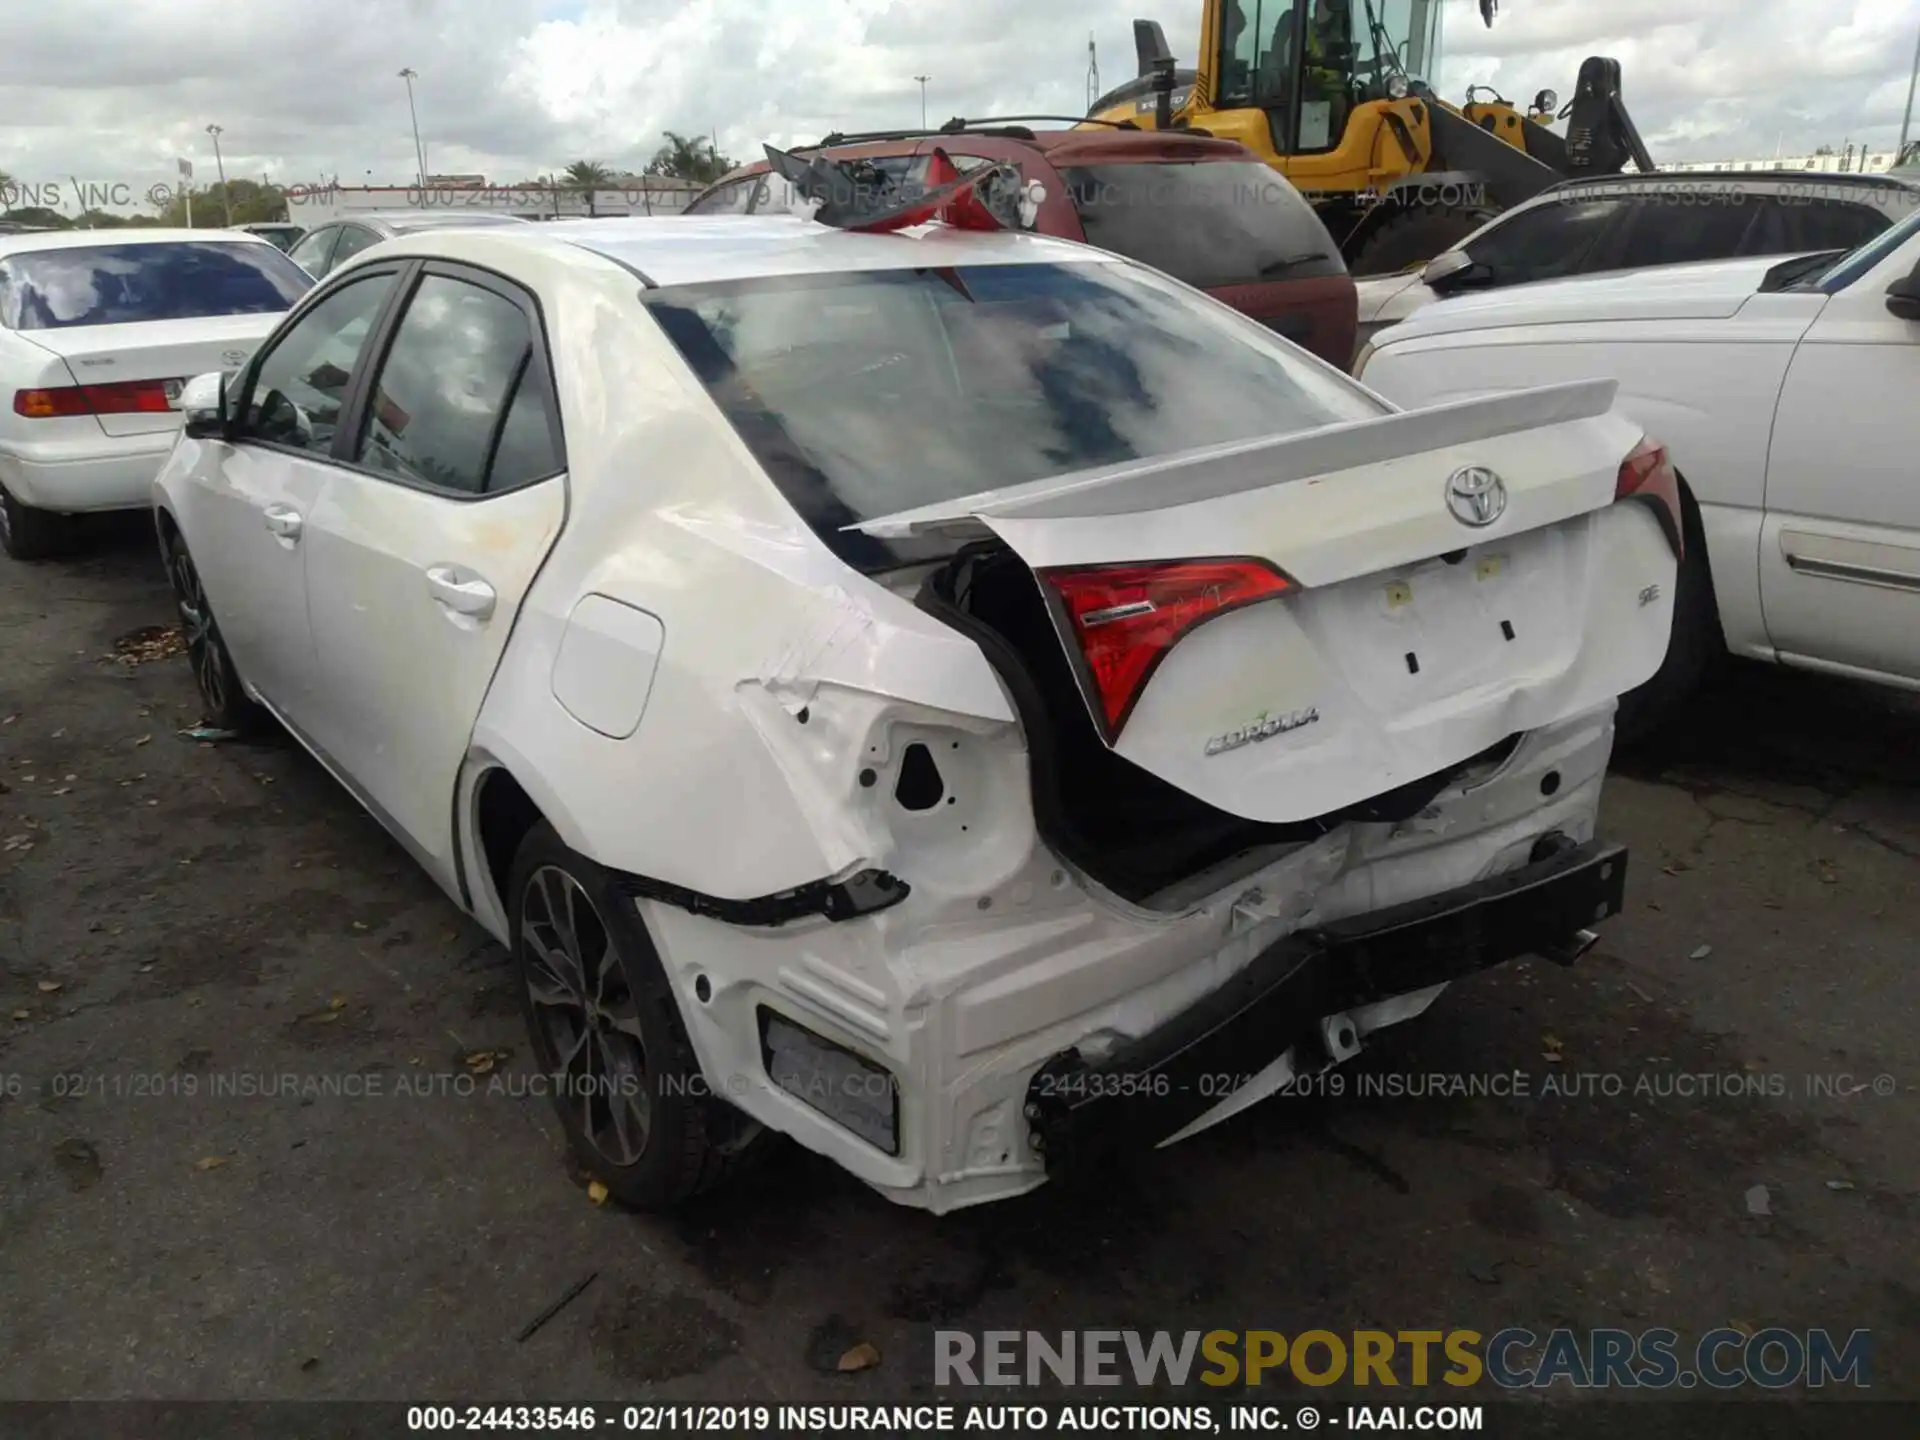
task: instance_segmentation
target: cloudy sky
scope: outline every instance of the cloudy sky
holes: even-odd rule
[[[839,130],[917,123],[923,73],[931,116],[1084,111],[1089,34],[1096,40],[1103,87],[1129,78],[1132,16],[1160,18],[1177,54],[1192,58],[1202,0],[60,0],[9,26],[0,55],[0,168],[20,179],[150,184],[169,177],[182,154],[210,177],[214,158],[205,125],[218,122],[229,175],[405,183],[415,170],[402,66],[411,66],[429,169],[514,181],[583,158],[638,169],[668,129],[712,134],[734,156]],[[1627,99],[1657,160],[1761,157],[1861,142],[1890,148],[1899,132],[1920,17],[1917,0],[1505,0],[1493,30],[1482,27],[1472,0],[1449,0],[1441,93],[1458,101],[1470,80],[1496,84],[1516,101],[1547,85],[1569,94],[1580,58],[1602,52],[1623,61]]]

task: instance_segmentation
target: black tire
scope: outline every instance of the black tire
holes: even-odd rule
[[[53,557],[65,551],[71,542],[72,522],[69,517],[22,504],[0,484],[0,548],[14,560],[31,561]]]
[[[1428,206],[1411,205],[1399,206],[1364,238],[1356,251],[1348,256],[1348,268],[1355,277],[1395,274],[1413,265],[1431,260],[1485,224],[1498,212],[1484,207]]]
[[[203,725],[246,735],[257,731],[264,725],[265,713],[246,693],[211,608],[184,539],[170,523],[163,523],[161,548],[202,707]]]
[[[761,1148],[761,1128],[743,1113],[709,1095],[663,965],[632,903],[601,866],[568,848],[544,819],[524,837],[511,868],[507,898],[513,950],[528,1033],[576,1164],[623,1203],[640,1210],[665,1210],[713,1188]],[[572,945],[556,916],[571,914]]]
[[[1669,647],[1661,668],[1643,685],[1621,697],[1616,717],[1616,743],[1625,749],[1646,742],[1659,733],[1691,700],[1714,665],[1727,654],[1700,519],[1690,495],[1682,491],[1682,509],[1685,556],[1678,570]]]

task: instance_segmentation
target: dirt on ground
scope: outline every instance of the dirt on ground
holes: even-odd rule
[[[893,1206],[819,1159],[782,1143],[752,1178],[668,1220],[595,1205],[566,1162],[548,1101],[521,1086],[532,1067],[506,957],[291,740],[208,744],[183,735],[200,717],[147,528],[105,525],[78,559],[0,567],[0,1399],[117,1398],[866,1401],[935,1398],[933,1331],[1474,1329],[1872,1330],[1875,1397],[1920,1401],[1920,758],[1920,708],[1908,697],[1760,667],[1735,667],[1657,749],[1618,761],[1603,829],[1632,848],[1628,909],[1575,969],[1523,962],[1456,986],[1422,1019],[1388,1033],[1330,1082],[1078,1184],[939,1219]]]

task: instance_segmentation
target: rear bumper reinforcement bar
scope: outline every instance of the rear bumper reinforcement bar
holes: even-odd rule
[[[1517,870],[1427,898],[1292,935],[1263,952],[1227,984],[1155,1030],[1092,1063],[1070,1049],[1043,1065],[1030,1082],[1025,1109],[1032,1142],[1053,1175],[1100,1150],[1156,1145],[1222,1102],[1233,1090],[1297,1046],[1295,1067],[1304,1073],[1331,1063],[1318,1029],[1322,1018],[1469,975],[1529,954],[1574,957],[1585,950],[1573,937],[1622,908],[1627,864],[1626,848],[1598,840],[1577,846],[1556,835],[1536,846],[1532,862]]]

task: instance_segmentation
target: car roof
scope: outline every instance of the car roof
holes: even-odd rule
[[[433,234],[420,233],[373,247],[353,257],[352,266],[393,252],[397,245],[418,254],[489,261],[497,265],[519,255],[591,253],[631,271],[651,287],[781,276],[926,267],[1028,263],[1125,263],[1114,256],[1077,243],[1030,234],[968,232],[936,224],[884,235],[844,231],[798,215],[629,217],[586,219],[562,226],[447,227]]]
[[[1721,170],[1640,173],[1634,172],[1562,180],[1541,193],[1555,194],[1571,189],[1619,187],[1628,188],[1680,188],[1705,182],[1763,186],[1820,184],[1849,188],[1876,188],[1906,191],[1920,195],[1920,174],[1835,172],[1800,169],[1755,171]]]
[[[350,212],[329,217],[333,223],[367,223],[400,231],[413,231],[470,226],[515,225],[533,223],[517,215],[485,212],[474,213],[434,211],[397,210]]]
[[[220,241],[274,247],[262,236],[238,229],[199,229],[144,227],[126,227],[101,230],[54,230],[14,234],[0,233],[0,255],[89,247]]]

